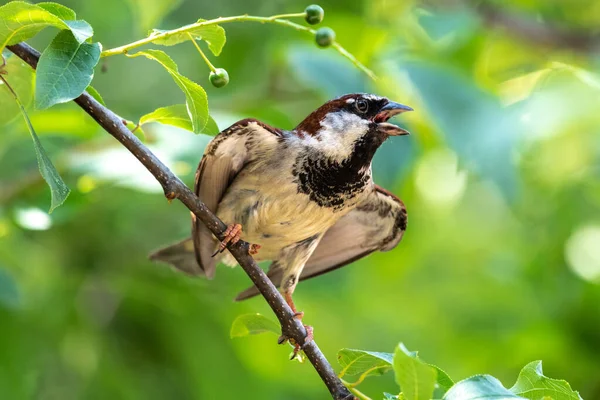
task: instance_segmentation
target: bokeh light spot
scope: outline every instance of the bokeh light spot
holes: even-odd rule
[[[77,186],[78,190],[82,193],[88,193],[95,189],[97,186],[97,182],[94,178],[89,175],[82,175],[78,180],[77,182]]]
[[[447,149],[441,149],[432,151],[425,155],[419,163],[416,170],[416,187],[423,198],[431,203],[452,206],[461,198],[466,188],[467,178],[466,172],[458,169],[458,158],[455,153]]]
[[[25,208],[21,209],[17,209],[15,217],[17,223],[22,227],[29,230],[46,230],[50,228],[52,224],[51,217],[44,211],[38,208]]]
[[[580,228],[573,233],[566,243],[565,252],[565,256],[568,264],[575,274],[587,281],[596,283],[600,283],[600,225],[589,225]]]

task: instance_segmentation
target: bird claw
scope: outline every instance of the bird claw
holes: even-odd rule
[[[294,346],[293,352],[290,360],[293,360],[298,354],[302,350],[306,347],[308,343],[314,340],[314,330],[312,326],[308,325],[304,325],[307,334],[303,344],[301,345],[297,343],[294,339],[287,336],[287,335],[283,334],[279,337],[277,343],[281,345],[287,342]],[[295,313],[298,314],[304,314],[302,313]]]
[[[298,311],[300,312],[295,312],[294,314],[294,318],[296,318],[300,321],[302,321],[304,314],[304,312],[302,311]]]
[[[292,360],[296,357],[300,350],[304,350],[308,343],[314,340],[314,330],[312,326],[308,325],[304,325],[305,328],[307,333],[306,337],[303,344],[301,346],[297,343],[293,343],[294,347],[293,353],[290,359],[291,360]]]
[[[242,224],[228,224],[227,228],[223,234],[224,238],[219,244],[218,249],[213,253],[211,257],[214,257],[218,254],[224,252],[228,245],[237,243],[240,240],[242,232]],[[253,255],[257,254],[261,246],[257,244],[250,244],[249,250],[249,254]]]

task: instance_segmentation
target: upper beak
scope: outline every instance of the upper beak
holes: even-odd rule
[[[384,106],[380,109],[379,113],[375,116],[374,121],[378,123],[378,128],[389,136],[407,135],[409,132],[393,124],[387,122],[388,119],[395,115],[408,111],[414,111],[411,107],[394,102],[390,101]]]

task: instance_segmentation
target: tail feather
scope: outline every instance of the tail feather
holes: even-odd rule
[[[157,261],[170,264],[179,270],[187,274],[197,276],[206,274],[204,272],[197,262],[194,250],[194,245],[191,238],[189,238],[156,251],[149,256],[150,260]]]

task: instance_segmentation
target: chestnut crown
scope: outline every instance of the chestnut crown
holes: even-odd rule
[[[300,123],[294,130],[300,132],[314,136],[323,128],[323,123],[328,115],[333,114],[345,114],[354,116],[368,123],[384,123],[393,116],[400,113],[413,110],[412,108],[398,103],[393,102],[386,98],[372,94],[358,93],[344,95],[329,101],[313,112]]]

